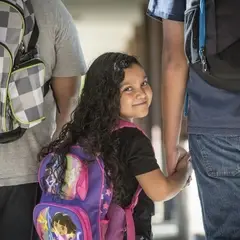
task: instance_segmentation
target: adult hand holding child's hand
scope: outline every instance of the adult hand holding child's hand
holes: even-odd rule
[[[186,176],[186,183],[185,187],[189,185],[191,180],[192,180],[191,175],[193,170],[192,166],[191,159],[189,152],[188,152],[183,148],[179,146],[178,147],[178,152],[179,158],[178,156],[178,161],[175,172],[183,172]]]

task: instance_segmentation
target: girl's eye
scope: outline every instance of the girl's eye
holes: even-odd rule
[[[132,87],[128,87],[124,89],[124,91],[129,92],[133,90],[133,88]]]
[[[144,81],[142,84],[142,86],[147,86],[148,85],[148,81]]]

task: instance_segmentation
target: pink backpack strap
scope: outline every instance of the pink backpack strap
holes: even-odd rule
[[[125,210],[127,233],[127,240],[135,240],[135,226],[133,218],[133,211],[138,202],[138,199],[140,194],[142,190],[142,189],[139,184],[138,187],[132,199],[131,203]]]
[[[132,211],[133,211],[138,202],[138,199],[140,194],[142,190],[141,186],[139,184],[138,187],[132,199],[132,201],[129,207]]]
[[[144,135],[146,135],[142,129],[134,123],[124,120],[120,119],[119,121],[119,125],[114,129],[117,130],[125,127],[136,128],[141,131]]]
[[[127,233],[127,240],[135,240],[135,226],[133,218],[133,211],[138,202],[138,199],[142,189],[140,185],[138,185],[138,187],[132,199],[131,203],[125,210],[126,219]],[[131,122],[123,120],[120,120],[119,122],[119,126],[114,130],[120,129],[126,127],[136,128],[138,129],[145,135],[144,131],[135,124]]]
[[[116,129],[116,130],[119,129],[126,127],[136,128],[140,130],[144,135],[146,135],[142,129],[140,128],[135,124],[131,122],[127,121],[121,119],[119,122],[119,126]],[[138,187],[132,199],[132,201],[129,207],[127,207],[131,209],[132,211],[136,205],[138,201],[139,194],[141,193],[142,189],[139,184]]]

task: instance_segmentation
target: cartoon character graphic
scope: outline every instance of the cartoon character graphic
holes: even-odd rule
[[[45,183],[46,188],[47,192],[54,194],[55,194],[59,193],[60,187],[59,176],[63,173],[64,169],[64,168],[61,162],[60,157],[61,156],[54,156],[54,160],[55,160],[53,165],[49,167],[46,167],[44,175]]]
[[[63,167],[60,161],[60,158],[55,158],[55,160],[54,164],[50,167],[46,167],[44,176],[46,188],[48,192],[52,194],[56,194],[60,192],[60,188],[62,193],[63,193],[61,197],[63,197],[66,199],[70,200],[75,198],[76,194],[76,186],[82,169],[82,165],[81,161],[77,158],[70,154],[69,153],[66,157],[66,169]],[[63,175],[64,177],[64,183],[61,187],[61,183],[59,177],[59,176]]]
[[[67,154],[67,164],[65,172],[65,176],[64,183],[65,183],[62,188],[62,190],[64,193],[65,199],[69,199],[68,200],[75,198],[76,194],[76,186],[80,175],[82,170],[82,164],[80,160],[69,154],[68,156]]]
[[[37,224],[36,229],[39,235],[41,240],[56,240],[53,235],[51,231],[51,218],[49,212],[49,207],[44,209],[40,212],[40,213],[37,219]]]
[[[40,240],[79,240],[81,235],[81,232],[77,231],[76,225],[75,225],[70,217],[66,214],[59,212],[55,213],[52,219],[49,213],[49,207],[44,209],[40,212],[40,213],[37,219],[37,231],[40,236]]]
[[[56,213],[53,217],[51,222],[52,232],[55,233],[56,236],[58,240],[75,240],[76,238],[76,227],[69,216],[66,214],[60,213]]]

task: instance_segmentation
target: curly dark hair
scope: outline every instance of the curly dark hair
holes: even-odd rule
[[[109,180],[113,183],[114,189],[114,198],[116,202],[120,202],[122,198],[126,196],[125,186],[121,177],[124,170],[123,164],[119,161],[117,156],[118,146],[118,138],[114,142],[111,137],[112,132],[116,126],[117,126],[120,114],[120,84],[124,79],[124,69],[131,67],[134,64],[141,65],[135,57],[120,53],[109,52],[98,57],[92,64],[86,74],[85,82],[80,101],[72,116],[72,120],[64,126],[58,138],[46,147],[42,149],[39,156],[41,160],[48,153],[53,152],[59,155],[63,155],[67,153],[71,145],[79,144],[85,152],[94,158],[99,155],[103,158],[106,174]],[[64,175],[64,170],[62,170],[61,180],[63,184]],[[60,163],[64,166],[64,160]]]

